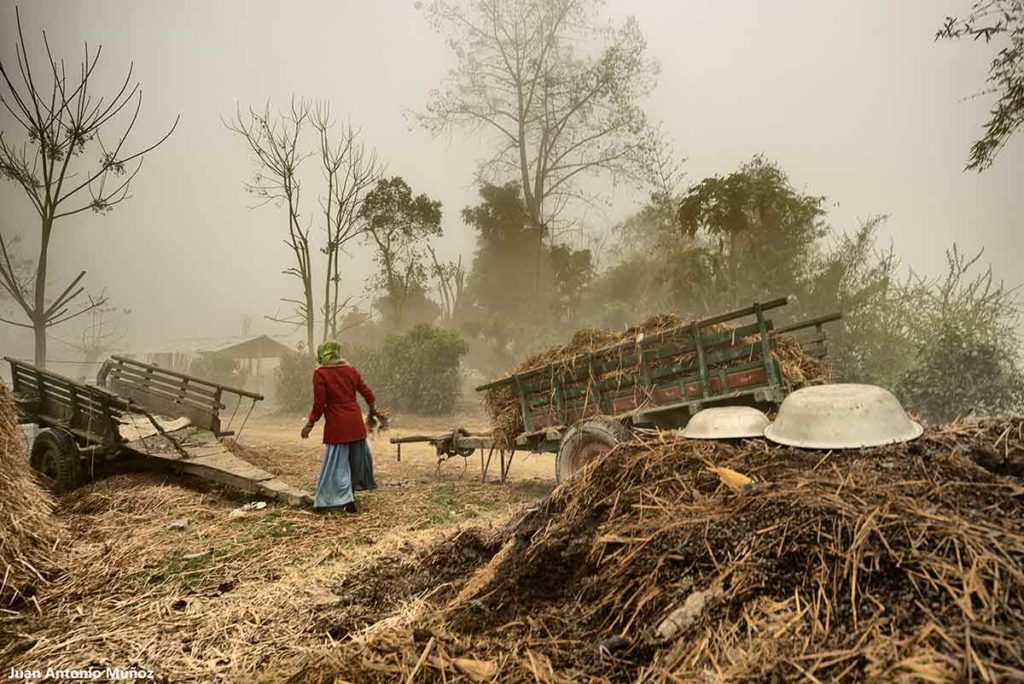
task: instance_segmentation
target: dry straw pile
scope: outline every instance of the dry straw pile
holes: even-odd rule
[[[590,384],[612,379],[627,380],[640,376],[640,370],[634,361],[631,365],[622,363],[623,349],[636,344],[646,335],[668,332],[668,340],[685,341],[690,339],[688,322],[672,314],[659,314],[620,332],[597,328],[587,328],[576,331],[567,343],[555,346],[530,357],[512,372],[520,373],[556,363],[566,370],[572,369],[589,355],[598,363],[619,361],[620,365],[611,371],[589,378]],[[775,335],[775,354],[786,380],[795,387],[826,382],[830,379],[830,370],[817,359],[807,354],[791,336]],[[512,387],[510,383],[487,390],[483,402],[499,446],[510,446],[515,436],[522,431],[522,418],[518,400]],[[674,364],[696,373],[696,352],[689,352],[659,361],[656,365]],[[759,336],[734,339],[731,344],[750,346],[750,356],[743,361],[754,361],[761,357]],[[702,329],[704,334],[729,332],[734,328],[724,324],[716,324]],[[597,403],[593,402],[593,410],[587,415],[597,413]],[[596,396],[592,388],[591,395]]]
[[[1022,457],[1022,420],[963,423],[931,430],[914,443],[868,450],[827,453],[774,447],[758,440],[735,444],[664,440],[656,435],[618,448],[579,473],[539,505],[503,529],[457,535],[415,559],[384,558],[343,581],[337,607],[322,614],[315,629],[328,629],[343,645],[289,675],[293,682],[360,681],[650,682],[733,681],[1016,681],[1024,678],[1024,493],[1019,479],[991,473],[974,462],[1002,454],[1004,465]],[[729,468],[754,480],[734,491],[712,469]]]
[[[42,489],[29,465],[23,437],[18,427],[16,410],[10,390],[0,382],[0,605],[7,606],[17,605],[30,598],[53,570],[53,553],[60,537],[61,527],[56,519],[51,516],[53,501],[47,492]]]

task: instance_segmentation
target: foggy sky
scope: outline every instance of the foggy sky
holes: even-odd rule
[[[446,44],[409,0],[322,2],[161,2],[153,0],[45,1],[19,4],[30,47],[40,56],[42,28],[47,31],[51,47],[71,65],[80,61],[83,41],[104,46],[98,74],[109,90],[132,61],[145,95],[135,142],[157,138],[180,112],[182,122],[168,142],[147,157],[129,200],[104,217],[86,213],[57,223],[51,255],[57,284],[84,267],[91,293],[105,289],[117,306],[130,309],[128,346],[148,350],[177,340],[238,334],[243,313],[255,318],[253,333],[285,333],[287,329],[261,318],[285,309],[277,299],[296,295],[296,284],[279,273],[291,263],[283,242],[284,209],[254,208],[242,185],[255,168],[241,140],[221,125],[239,105],[286,104],[291,95],[328,99],[339,118],[350,117],[394,174],[403,175],[413,188],[444,202],[442,254],[471,260],[474,237],[458,216],[461,208],[477,200],[473,179],[476,160],[487,155],[486,140],[434,140],[405,120],[402,109],[419,109],[454,62]],[[689,181],[731,171],[758,151],[779,163],[799,189],[828,196],[832,226],[849,232],[873,213],[891,214],[881,239],[914,268],[930,274],[940,272],[946,247],[955,240],[969,253],[985,247],[998,276],[1015,285],[1024,280],[1019,265],[1024,246],[1024,134],[1017,136],[983,175],[961,170],[992,98],[967,99],[982,87],[991,53],[979,44],[932,41],[946,14],[966,12],[971,0],[610,0],[607,17],[636,16],[661,71],[646,110],[670,135]],[[0,185],[0,229],[6,235],[23,231],[31,247],[39,224],[23,194],[7,182]],[[371,270],[368,251],[360,248],[348,262],[344,285],[352,294],[361,291]],[[0,0],[0,50],[5,61],[14,59],[14,2]],[[610,224],[638,208],[644,196],[619,190],[603,223]],[[2,352],[30,354],[30,336],[0,325]],[[53,359],[68,353],[59,344],[50,344]],[[74,328],[56,329],[56,336],[74,336]]]

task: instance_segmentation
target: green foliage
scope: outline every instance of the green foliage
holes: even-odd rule
[[[477,232],[477,248],[462,297],[456,324],[472,341],[471,355],[474,367],[489,373],[500,373],[515,365],[518,359],[548,341],[553,342],[571,330],[578,321],[583,294],[594,273],[590,250],[577,250],[565,245],[547,245],[544,239],[544,231],[533,225],[528,218],[519,184],[511,182],[501,186],[485,184],[480,188],[481,204],[463,209],[462,218]]]
[[[904,268],[892,252],[877,248],[877,232],[886,217],[868,219],[853,235],[828,235],[823,222],[822,198],[795,192],[779,168],[757,157],[734,174],[703,180],[679,199],[657,194],[646,207],[618,227],[623,243],[619,261],[592,282],[582,299],[585,322],[618,328],[653,313],[670,311],[693,317],[716,313],[753,301],[791,294],[791,304],[772,316],[779,324],[841,310],[844,320],[828,326],[829,356],[837,380],[877,384],[896,391],[906,405],[932,420],[946,420],[960,414],[1018,411],[1024,408],[1024,386],[1016,293],[994,282],[990,271],[973,275],[979,257],[965,259],[953,248],[947,277],[936,281],[924,279]]]
[[[239,367],[238,363],[233,359],[213,354],[207,354],[195,359],[189,364],[189,373],[199,378],[223,385],[240,388],[244,385],[245,374]]]
[[[987,45],[994,41],[1002,45],[990,64],[987,91],[997,93],[998,97],[986,123],[983,136],[972,145],[966,168],[982,171],[990,166],[998,153],[1024,121],[1024,0],[980,0],[975,3],[966,18],[948,17],[936,37],[950,39],[969,38],[975,42],[982,38]]]
[[[460,361],[467,351],[466,343],[456,331],[422,324],[415,326],[405,333],[388,335],[380,346],[376,348],[356,345],[345,350],[346,357],[360,372],[377,396],[381,405],[397,411],[408,411],[432,415],[444,414],[452,411],[461,394],[462,382]]]
[[[603,325],[619,326],[654,313],[672,311],[699,317],[785,294],[798,295],[806,291],[819,255],[819,241],[826,233],[822,197],[797,192],[782,169],[758,155],[730,175],[710,177],[694,185],[679,197],[666,192],[655,193],[647,205],[616,228],[621,240],[620,261],[594,281],[588,294],[588,315]]]
[[[710,244],[701,245],[705,258],[700,261],[709,266],[710,280],[700,281],[705,301],[728,307],[751,301],[765,292],[794,292],[807,276],[815,242],[827,233],[822,224],[824,197],[799,193],[791,185],[787,175],[775,164],[760,156],[756,157],[728,176],[707,178],[689,189],[680,202],[677,217],[683,235],[692,239],[702,235],[710,239]]]
[[[909,275],[900,275],[901,263],[892,252],[879,250],[876,246],[877,231],[885,220],[885,216],[876,216],[864,222],[855,234],[841,236],[829,251],[813,262],[811,277],[797,293],[796,315],[803,318],[834,311],[842,311],[845,318],[838,324],[829,326],[829,360],[843,380],[893,387],[912,362],[916,352],[919,309],[926,289]]]
[[[359,211],[359,216],[365,223],[368,240],[374,247],[378,271],[373,281],[376,288],[384,294],[377,303],[389,329],[400,330],[408,323],[404,315],[410,307],[421,308],[427,302],[426,289],[428,273],[426,263],[426,241],[431,237],[441,236],[441,203],[422,194],[415,197],[405,180],[398,176],[379,180],[373,190],[368,193]],[[433,315],[420,316],[431,320],[437,316],[436,304]]]
[[[1019,307],[1014,297],[1015,292],[994,281],[991,268],[971,278],[970,273],[981,257],[981,252],[968,260],[954,247],[948,254],[948,272],[943,280],[931,284],[921,302],[917,334],[918,348],[914,361],[899,382],[898,392],[908,407],[935,421],[945,421],[967,413],[996,414],[1021,411],[1024,406],[1024,374],[1021,363],[1021,337],[1018,331]]]
[[[312,373],[315,367],[314,362],[308,354],[297,352],[293,352],[281,357],[279,365],[275,373],[276,390],[275,395],[278,407],[284,410],[300,412],[308,411],[312,403]]]

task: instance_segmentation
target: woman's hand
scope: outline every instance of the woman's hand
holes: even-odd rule
[[[304,426],[301,431],[301,438],[306,439],[308,438],[312,429],[314,425],[312,422],[308,422]]]

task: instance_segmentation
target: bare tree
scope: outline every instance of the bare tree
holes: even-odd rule
[[[460,255],[456,261],[441,262],[432,246],[427,244],[426,248],[431,257],[432,263],[432,274],[436,282],[439,304],[441,308],[441,319],[450,322],[455,321],[460,301],[465,285],[466,272]]]
[[[92,51],[86,43],[82,62],[70,78],[64,61],[54,56],[43,32],[43,42],[47,57],[43,71],[33,70],[20,20],[16,9],[18,33],[14,66],[0,59],[0,101],[9,114],[22,140],[13,140],[6,130],[0,132],[0,176],[19,185],[40,219],[40,247],[30,279],[24,277],[9,243],[0,233],[0,284],[22,311],[28,322],[4,319],[0,321],[33,330],[35,338],[35,364],[45,367],[47,350],[47,330],[106,303],[106,297],[83,299],[85,270],[81,272],[53,298],[47,298],[48,258],[56,221],[87,211],[105,214],[130,197],[129,190],[142,165],[143,156],[164,142],[176,128],[178,117],[167,133],[154,143],[132,152],[125,146],[139,116],[143,95],[139,83],[132,83],[132,65],[114,97],[94,96],[90,87],[103,47]],[[121,112],[128,122],[105,143],[101,133],[114,127]],[[99,162],[86,162],[86,152],[99,151]]]
[[[300,210],[301,186],[298,170],[302,162],[310,155],[301,151],[300,140],[304,126],[310,121],[310,104],[304,100],[293,98],[288,110],[275,114],[271,112],[269,102],[261,112],[249,107],[246,115],[238,108],[234,119],[225,123],[228,129],[242,136],[255,156],[258,166],[252,181],[245,184],[246,190],[259,199],[257,207],[270,203],[285,204],[287,211],[287,236],[284,241],[293,254],[294,264],[282,272],[299,280],[302,292],[301,298],[282,298],[285,302],[295,307],[293,315],[285,318],[272,317],[277,321],[295,324],[306,329],[308,350],[314,350],[315,309],[313,299],[311,252],[309,235],[310,227],[301,223]]]
[[[127,332],[127,320],[132,310],[105,305],[93,307],[82,319],[86,321],[77,340],[70,342],[55,338],[60,342],[78,353],[81,357],[83,373],[78,377],[84,381],[89,370],[94,370],[100,358],[115,350],[124,343]]]
[[[269,103],[261,110],[236,111],[235,118],[224,124],[232,131],[242,136],[255,156],[258,166],[252,182],[246,184],[247,190],[260,199],[259,206],[272,202],[287,206],[288,231],[285,243],[292,252],[295,264],[283,272],[301,281],[302,298],[284,298],[295,308],[291,316],[270,319],[306,328],[307,349],[314,352],[318,314],[322,320],[320,340],[339,333],[339,313],[349,307],[351,297],[342,299],[340,295],[341,256],[347,243],[365,232],[359,212],[366,195],[384,171],[374,149],[366,147],[359,139],[359,130],[348,123],[340,127],[338,138],[332,138],[337,127],[328,104],[311,102],[303,98],[293,98],[288,110],[277,114],[271,112]],[[314,219],[302,217],[300,167],[304,160],[318,154],[324,185],[317,196],[322,214],[326,239],[319,251],[326,256],[322,304],[316,307],[314,290],[313,247],[310,234]],[[306,151],[308,140],[304,134],[308,126],[316,140],[316,152]]]
[[[359,218],[359,212],[369,191],[383,175],[384,167],[377,157],[376,152],[359,141],[359,130],[349,122],[341,126],[337,142],[332,143],[330,134],[335,125],[328,104],[319,104],[314,111],[311,122],[318,134],[322,169],[327,186],[319,201],[324,214],[326,242],[321,251],[327,258],[324,287],[322,339],[337,336],[339,313],[349,307],[352,298],[339,299],[340,275],[340,257],[347,243],[363,234],[365,225]]]
[[[580,184],[585,177],[603,174],[617,178],[646,176],[650,158],[661,145],[638,102],[653,89],[656,66],[645,58],[645,42],[633,18],[617,28],[598,28],[593,21],[597,0],[470,0],[462,4],[436,0],[429,13],[436,27],[447,35],[458,61],[449,78],[435,91],[419,121],[435,134],[465,129],[493,133],[494,154],[479,166],[483,180],[519,180],[524,196],[524,210],[541,243],[551,223],[572,199],[593,200]]]

